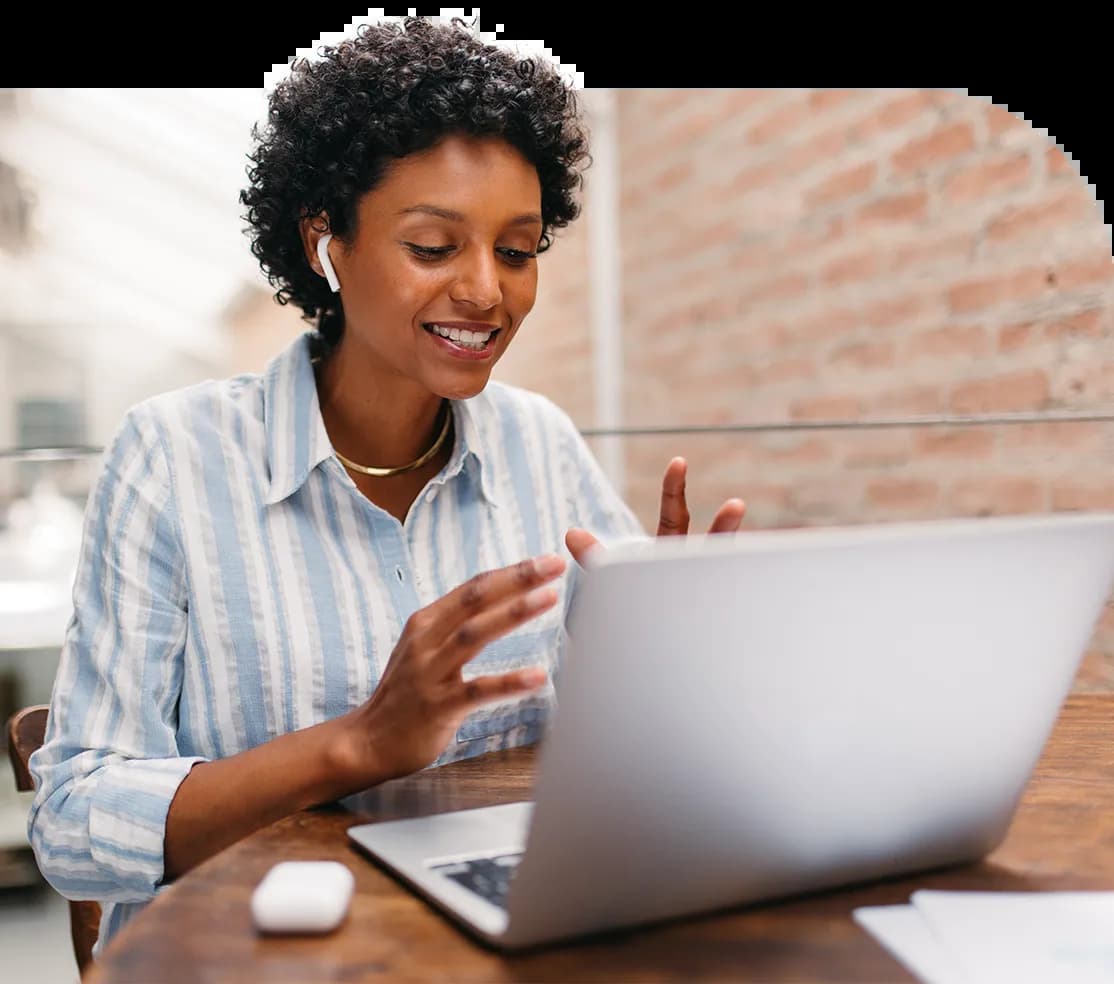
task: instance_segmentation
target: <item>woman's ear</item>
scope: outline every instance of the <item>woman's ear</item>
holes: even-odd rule
[[[340,284],[327,247],[333,238],[329,230],[330,226],[327,214],[323,213],[314,217],[303,217],[300,222],[300,232],[308,263],[315,273],[326,278],[333,292],[339,292]]]
[[[340,292],[340,284],[330,258],[328,251],[328,245],[332,238],[332,234],[328,233],[319,238],[317,244],[317,254],[327,280],[333,292]]]

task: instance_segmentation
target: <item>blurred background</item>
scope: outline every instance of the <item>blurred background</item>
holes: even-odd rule
[[[687,456],[693,528],[703,530],[724,498],[742,496],[752,528],[1114,508],[1114,271],[1111,238],[1090,185],[1050,139],[1004,109],[949,89],[586,90],[582,92],[592,127],[594,164],[587,173],[583,214],[541,259],[538,304],[494,376],[547,394],[570,413],[648,530],[656,528],[661,476],[671,456]],[[66,621],[84,504],[104,445],[129,406],[154,393],[240,372],[255,372],[307,327],[296,310],[279,306],[250,252],[238,204],[253,123],[266,115],[263,90],[173,89],[0,89],[0,716],[48,698]],[[73,979],[66,908],[39,880],[25,840],[27,799],[0,773],[0,954],[14,978]],[[1114,606],[1107,606],[1075,685],[1077,690],[1114,690]]]

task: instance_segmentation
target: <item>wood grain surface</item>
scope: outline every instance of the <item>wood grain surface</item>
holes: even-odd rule
[[[85,979],[98,982],[188,982],[447,981],[805,981],[890,982],[915,980],[850,917],[855,906],[905,903],[916,888],[1001,890],[1114,889],[1114,695],[1092,694],[1070,696],[1003,844],[982,863],[775,903],[744,907],[505,956],[480,945],[351,846],[344,831],[354,823],[469,808],[530,798],[534,772],[534,749],[515,749],[391,782],[352,801],[353,812],[338,805],[296,814],[232,846],[168,888],[111,942]],[[326,937],[266,938],[252,928],[249,905],[252,890],[278,860],[342,860],[356,876],[356,891],[346,923]]]

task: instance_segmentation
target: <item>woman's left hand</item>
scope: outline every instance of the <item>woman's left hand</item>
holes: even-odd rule
[[[688,535],[690,518],[685,497],[685,487],[687,464],[683,458],[674,458],[667,467],[663,481],[660,516],[657,536]],[[709,533],[734,533],[738,531],[746,511],[745,503],[741,499],[733,498],[724,502],[717,512],[709,529]],[[577,563],[584,567],[583,559],[591,549],[599,546],[598,540],[586,530],[575,528],[567,531],[565,543]]]

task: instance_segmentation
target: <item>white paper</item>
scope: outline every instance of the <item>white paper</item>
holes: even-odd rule
[[[878,942],[924,984],[968,984],[967,979],[953,957],[943,945],[926,919],[912,904],[857,908],[853,912],[854,919],[875,937]]]
[[[962,967],[970,981],[980,984],[1114,984],[1114,892],[1072,892],[1010,893],[917,891],[911,901],[931,927],[940,942]]]

